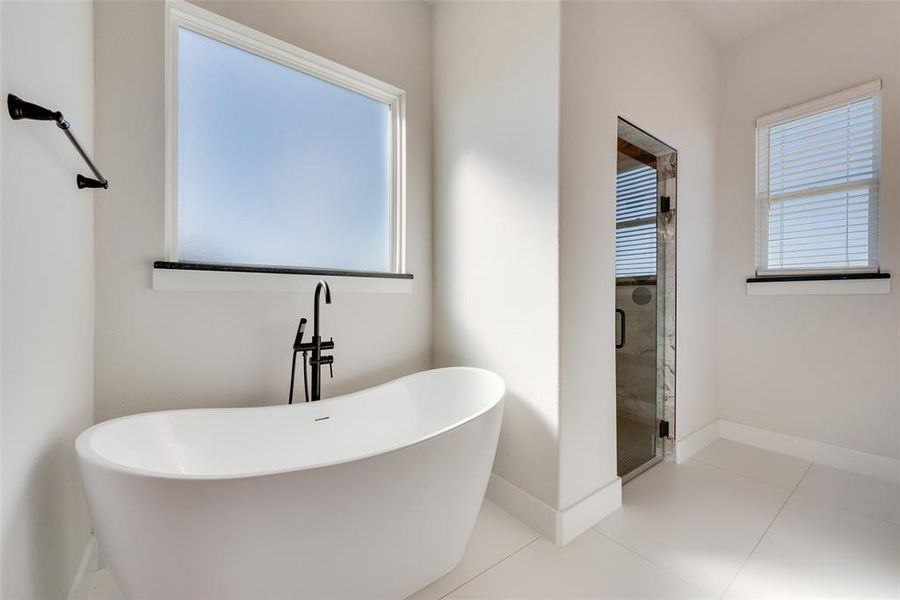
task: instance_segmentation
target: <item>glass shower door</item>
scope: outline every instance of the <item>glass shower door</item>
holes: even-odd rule
[[[674,377],[674,150],[626,121],[620,119],[618,145],[616,191],[616,364],[618,474],[626,481],[662,459],[669,421],[665,416],[667,400],[674,411],[674,380],[666,381]]]

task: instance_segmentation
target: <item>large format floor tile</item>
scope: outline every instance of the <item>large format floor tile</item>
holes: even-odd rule
[[[462,561],[454,570],[410,597],[410,600],[435,600],[443,597],[450,592],[491,567],[538,538],[537,534],[490,501],[485,499]]]
[[[485,600],[517,599],[550,600],[607,598],[611,599],[684,598],[703,598],[701,592],[630,551],[594,531],[588,531],[565,547],[558,547],[543,539],[536,541],[448,596],[448,600],[474,599]]]
[[[797,493],[828,502],[847,509],[853,510],[900,525],[900,485],[847,471],[818,464],[814,464],[797,489]]]
[[[90,600],[126,600],[115,581],[109,568],[104,568],[94,575],[89,596]]]
[[[597,530],[696,586],[708,594],[718,596],[723,593],[790,494],[788,490],[753,480],[695,461],[679,465],[663,462],[623,487],[623,507],[595,526]]]
[[[734,442],[729,440],[719,439],[695,455],[692,459],[721,468],[743,476],[791,490],[795,488],[811,465],[809,461]]]
[[[779,598],[900,599],[900,527],[795,493],[791,498],[729,589],[726,598]]]

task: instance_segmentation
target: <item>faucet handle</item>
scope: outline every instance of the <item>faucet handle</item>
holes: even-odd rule
[[[334,379],[333,378],[333,361],[328,363],[329,367],[330,374],[330,378]]]

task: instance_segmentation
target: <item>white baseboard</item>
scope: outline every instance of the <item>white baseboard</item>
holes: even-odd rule
[[[529,493],[495,473],[491,473],[486,493],[487,498],[497,504],[508,512],[546,538],[554,540],[556,536],[555,517],[555,509]]]
[[[89,600],[89,596],[91,591],[91,585],[94,575],[98,569],[98,549],[95,536],[91,535],[88,541],[80,564],[74,578],[68,595],[66,600]]]
[[[676,463],[681,464],[713,442],[720,438],[719,423],[721,421],[717,420],[710,423],[698,430],[688,435],[684,439],[676,440],[675,451]]]
[[[557,511],[556,545],[565,545],[589,529],[601,520],[622,506],[622,487],[621,478],[617,477],[615,479],[564,510]]]
[[[873,454],[821,442],[793,436],[724,420],[719,420],[719,433],[722,438],[838,468],[900,484],[900,460]]]
[[[900,460],[817,441],[750,426],[726,420],[718,420],[676,442],[676,462],[682,463],[717,439],[725,439],[818,463],[850,471],[895,483],[900,483]]]
[[[587,530],[606,516],[621,506],[621,479],[617,478],[564,510],[556,509],[500,476],[492,472],[487,491],[487,497],[546,538],[561,546],[568,543]]]

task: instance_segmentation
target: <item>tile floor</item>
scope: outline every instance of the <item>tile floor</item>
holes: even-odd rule
[[[623,507],[567,546],[558,549],[489,501],[485,502],[463,560],[455,570],[412,596],[410,600],[646,598],[786,598],[900,599],[900,486],[720,439],[682,465],[662,463],[623,486]],[[121,600],[113,581],[105,571],[95,581],[92,600]]]

